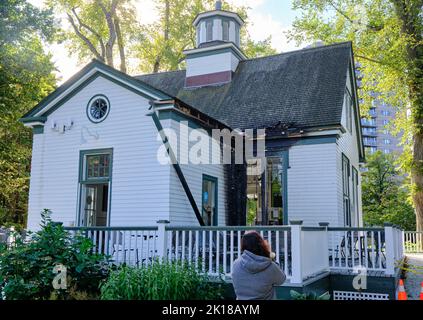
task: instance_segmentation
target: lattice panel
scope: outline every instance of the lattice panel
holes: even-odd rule
[[[335,291],[334,290],[333,295],[334,300],[389,300],[389,295],[387,294],[375,293],[361,293],[357,292],[341,291]]]

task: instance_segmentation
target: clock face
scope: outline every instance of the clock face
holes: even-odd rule
[[[88,103],[87,114],[89,119],[93,122],[97,123],[103,121],[107,116],[109,112],[109,107],[110,109],[109,103],[106,97],[100,96],[98,96],[91,99],[89,105]]]

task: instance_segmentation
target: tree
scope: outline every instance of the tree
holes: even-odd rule
[[[347,40],[353,42],[355,55],[363,76],[360,92],[364,111],[369,108],[375,96],[389,104],[398,108],[395,133],[401,130],[406,131],[403,137],[406,152],[402,158],[402,166],[411,174],[413,186],[412,190],[416,214],[417,230],[423,230],[423,82],[422,78],[423,68],[423,17],[422,12],[423,0],[294,0],[294,9],[301,10],[301,14],[293,24],[293,30],[288,34],[289,38],[300,42],[320,40],[328,44]],[[411,110],[411,116],[407,116],[407,110]]]
[[[408,179],[405,177],[401,177],[398,169],[395,165],[395,158],[391,155],[386,155],[379,151],[368,157],[368,161],[366,165],[367,171],[362,174],[363,211],[364,223],[368,226],[380,226],[387,222],[401,226],[404,230],[415,230],[415,214],[409,198],[409,191],[403,179]]]
[[[50,56],[45,53],[43,49],[42,40],[51,40],[55,30],[55,23],[50,10],[39,10],[23,0],[6,0],[2,2],[0,13],[0,225],[13,223],[24,226],[27,209],[30,164],[32,137],[31,131],[17,121],[20,117],[54,89],[56,83],[56,79],[53,73],[54,67]]]
[[[77,53],[80,60],[85,61],[89,58],[95,58],[100,60],[113,67],[115,66],[115,57],[118,56],[120,62],[119,69],[123,72],[127,72],[127,62],[126,47],[136,32],[138,26],[135,9],[130,0],[91,0],[87,1],[83,0],[48,0],[46,4],[57,12],[65,12],[70,29],[63,29],[59,41],[65,41],[72,52]]]
[[[183,64],[184,58],[183,51],[192,48],[196,47],[196,31],[192,25],[193,21],[198,14],[206,11],[214,9],[215,0],[157,0],[157,9],[159,13],[159,20],[151,25],[144,26],[142,36],[144,38],[135,45],[133,50],[135,55],[140,61],[139,69],[145,72],[153,72],[174,70],[183,68]],[[249,58],[268,55],[277,53],[270,45],[270,38],[259,42],[254,42],[249,36],[245,27],[241,31],[241,38],[242,48]],[[224,3],[222,9],[237,12],[248,24],[247,7],[237,7]]]

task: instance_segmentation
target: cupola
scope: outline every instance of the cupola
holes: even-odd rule
[[[186,76],[186,87],[194,87],[223,84],[232,81],[232,72],[235,72],[239,62],[247,58],[240,49],[240,30],[244,23],[240,16],[236,13],[222,10],[222,4],[220,0],[216,2],[215,10],[202,13],[195,18],[193,24],[196,31],[196,48],[184,51],[186,58],[187,65]]]

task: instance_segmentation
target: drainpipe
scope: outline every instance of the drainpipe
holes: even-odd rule
[[[148,113],[147,116],[151,116],[159,133],[163,143],[171,160],[173,168],[174,168],[180,181],[188,199],[195,214],[200,226],[205,226],[205,224],[202,217],[194,198],[190,189],[183,173],[175,155],[170,145],[167,137],[163,130],[163,128],[161,124],[156,110],[153,109],[156,104],[154,101],[150,101],[151,108],[151,112]]]

